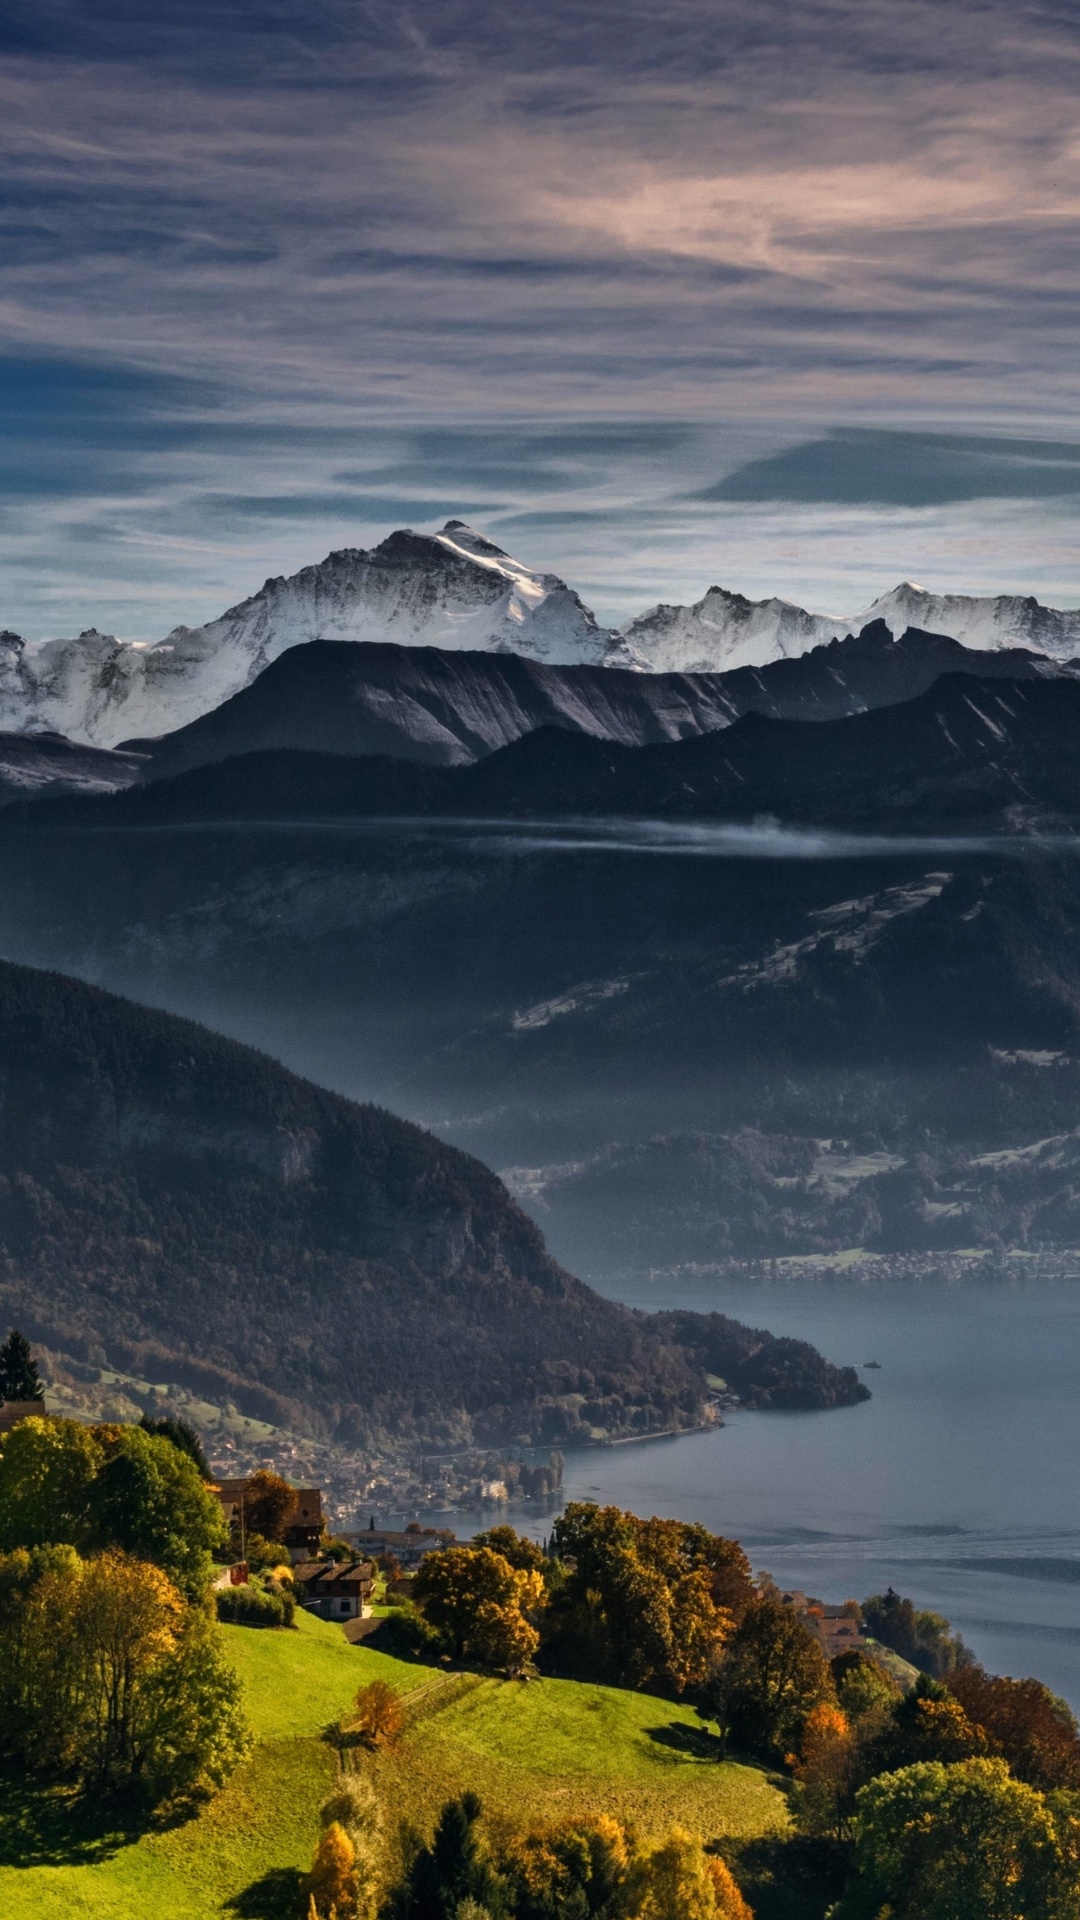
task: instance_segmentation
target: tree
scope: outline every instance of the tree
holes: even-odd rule
[[[281,1476],[268,1469],[260,1469],[247,1480],[243,1493],[245,1529],[272,1542],[281,1543],[287,1521],[296,1503],[295,1492]]]
[[[33,1770],[65,1769],[94,1791],[121,1789],[156,1802],[221,1782],[247,1748],[238,1680],[222,1657],[217,1629],[201,1609],[186,1606],[178,1590],[161,1569],[112,1550],[84,1561],[69,1547],[50,1547],[8,1555],[0,1566],[0,1678],[5,1746]]]
[[[500,1554],[513,1569],[520,1571],[534,1571],[543,1573],[551,1563],[543,1551],[535,1542],[520,1534],[511,1526],[504,1524],[489,1529],[474,1536],[471,1544],[475,1548],[487,1547]]]
[[[506,1912],[506,1885],[482,1849],[476,1829],[482,1807],[477,1795],[468,1791],[443,1806],[431,1846],[416,1848],[403,1882],[390,1906],[396,1920],[456,1920],[463,1902],[472,1900],[496,1920]]]
[[[868,1749],[867,1770],[874,1773],[892,1772],[922,1761],[937,1761],[946,1764],[988,1755],[992,1745],[983,1727],[972,1723],[959,1700],[939,1683],[922,1674],[913,1690],[897,1702],[890,1716]]]
[[[381,1810],[372,1786],[366,1777],[354,1773],[343,1775],[320,1809],[320,1823],[324,1830],[336,1823],[343,1829],[352,1846],[356,1920],[374,1920],[378,1896],[382,1830]]]
[[[830,1664],[839,1703],[852,1726],[858,1730],[860,1737],[872,1734],[884,1725],[902,1695],[899,1683],[877,1661],[860,1650],[853,1649],[836,1656]]]
[[[754,1750],[779,1760],[798,1748],[811,1709],[834,1696],[831,1675],[820,1648],[791,1608],[766,1596],[751,1606],[734,1635],[717,1690],[717,1708],[734,1739]]]
[[[316,1847],[311,1870],[306,1883],[310,1905],[320,1920],[354,1920],[357,1909],[357,1884],[355,1847],[341,1824],[335,1821],[327,1826]]]
[[[84,1554],[113,1548],[160,1565],[192,1600],[204,1590],[210,1575],[212,1550],[225,1541],[226,1531],[220,1507],[189,1457],[166,1439],[132,1426],[86,1426],[77,1421],[28,1418],[0,1439],[0,1548],[66,1542]]]
[[[844,1712],[834,1704],[823,1700],[810,1710],[803,1730],[799,1756],[793,1769],[798,1783],[795,1801],[796,1823],[804,1831],[816,1836],[843,1837],[856,1748],[853,1730]]]
[[[671,1648],[667,1674],[678,1692],[699,1691],[715,1678],[734,1629],[732,1615],[716,1605],[713,1596],[713,1577],[707,1569],[701,1569],[682,1575],[672,1588],[670,1624]]]
[[[45,1397],[44,1388],[28,1342],[18,1330],[12,1329],[7,1339],[0,1347],[0,1402],[44,1403]]]
[[[355,1699],[355,1717],[351,1725],[366,1744],[374,1748],[392,1746],[400,1738],[404,1725],[404,1715],[399,1696],[394,1688],[385,1681],[375,1680],[358,1689]]]
[[[540,1634],[527,1620],[518,1603],[501,1607],[491,1602],[482,1602],[477,1610],[470,1640],[472,1651],[481,1665],[492,1669],[505,1671],[510,1678],[518,1678],[528,1672],[540,1642]],[[540,1580],[539,1574],[525,1577]]]
[[[867,1920],[886,1911],[896,1920],[1028,1920],[1052,1914],[1057,1894],[1064,1891],[1061,1859],[1050,1810],[1036,1790],[1012,1779],[1003,1760],[975,1759],[952,1764],[921,1763],[875,1779],[858,1792],[854,1825],[856,1879],[840,1908],[841,1920]]]
[[[740,1547],[697,1525],[654,1518],[645,1522],[617,1508],[572,1502],[555,1523],[553,1539],[567,1574],[563,1586],[552,1598],[551,1639],[561,1663],[577,1671],[626,1685],[662,1687],[677,1692],[699,1689],[708,1679],[750,1592],[749,1565]]]
[[[630,1908],[634,1920],[714,1920],[717,1913],[716,1881],[699,1839],[676,1826],[665,1842],[637,1864],[630,1876]]]
[[[917,1610],[910,1599],[903,1598],[890,1586],[884,1595],[873,1596],[863,1603],[862,1612],[868,1632],[877,1640],[923,1671],[936,1677],[971,1663],[972,1655],[960,1636],[951,1636],[949,1621],[937,1613]]]
[[[1038,1680],[991,1677],[981,1667],[973,1666],[951,1673],[947,1684],[971,1720],[984,1728],[999,1749],[1015,1777],[1044,1792],[1055,1789],[1080,1790],[1080,1742],[1076,1719],[1067,1705]]]
[[[754,1920],[753,1912],[740,1891],[725,1861],[718,1856],[713,1855],[706,1858],[706,1867],[712,1883],[717,1920]]]
[[[531,1637],[530,1655],[539,1640],[523,1616],[523,1609],[539,1607],[543,1599],[543,1582],[539,1573],[517,1571],[499,1554],[489,1548],[449,1547],[425,1557],[413,1583],[413,1599],[429,1622],[449,1637],[456,1659],[472,1656],[483,1663],[502,1665],[501,1649],[521,1645]]]
[[[631,1857],[626,1832],[612,1817],[601,1815],[591,1822],[569,1820],[531,1833],[507,1847],[500,1863],[511,1887],[511,1905],[516,1920],[592,1920],[592,1916],[614,1916],[623,1905],[621,1897]]]
[[[92,1487],[89,1520],[93,1542],[102,1547],[115,1547],[166,1568],[189,1599],[196,1599],[208,1586],[214,1549],[225,1543],[226,1529],[219,1502],[210,1491],[190,1456],[165,1438],[131,1427],[103,1431],[104,1460]]]
[[[169,1441],[192,1460],[204,1482],[210,1482],[212,1476],[200,1436],[192,1424],[181,1416],[167,1415],[155,1418],[144,1414],[139,1423],[142,1430]]]
[[[104,1456],[97,1430],[77,1422],[29,1417],[0,1438],[0,1547],[7,1549],[21,1547],[32,1548],[48,1543],[67,1543],[82,1549],[90,1544],[90,1513],[93,1485]]]

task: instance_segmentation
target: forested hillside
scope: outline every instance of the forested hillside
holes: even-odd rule
[[[556,1266],[536,1229],[485,1166],[374,1106],[357,1106],[299,1079],[264,1056],[185,1022],[58,976],[0,965],[0,1316],[89,1361],[135,1362],[161,1376],[210,1387],[271,1418],[356,1438],[417,1434],[432,1442],[478,1437],[563,1440],[692,1424],[700,1415],[702,1382],[678,1354]]]

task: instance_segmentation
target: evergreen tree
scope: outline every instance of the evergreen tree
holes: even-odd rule
[[[44,1404],[44,1389],[27,1340],[18,1330],[12,1329],[7,1340],[0,1347],[0,1402],[37,1402]]]

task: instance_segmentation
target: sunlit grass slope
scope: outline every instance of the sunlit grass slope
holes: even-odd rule
[[[339,1629],[300,1614],[296,1633],[226,1628],[230,1654],[242,1675],[258,1744],[250,1759],[199,1816],[169,1831],[134,1838],[86,1828],[64,1795],[23,1791],[0,1782],[0,1914],[11,1920],[294,1920],[299,1872],[308,1865],[317,1828],[317,1808],[334,1775],[337,1757],[321,1733],[347,1707],[359,1685],[378,1677],[417,1697],[399,1752],[368,1761],[388,1804],[391,1831],[403,1815],[426,1828],[444,1798],[470,1784],[481,1794],[495,1827],[605,1809],[655,1833],[677,1820],[710,1834],[750,1835],[785,1822],[782,1794],[758,1770],[716,1760],[694,1712],[650,1697],[551,1679],[524,1685],[466,1678],[458,1682],[345,1641]]]

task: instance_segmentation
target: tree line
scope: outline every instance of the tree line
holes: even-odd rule
[[[615,1508],[573,1502],[556,1521],[547,1552],[504,1525],[427,1558],[413,1581],[412,1597],[386,1626],[393,1646],[519,1677],[543,1671],[656,1692],[692,1702],[716,1727],[715,1752],[748,1756],[784,1773],[790,1784],[793,1837],[773,1848],[769,1876],[782,1879],[809,1845],[837,1920],[1080,1920],[1080,1734],[1070,1709],[1040,1682],[985,1673],[945,1620],[889,1590],[857,1606],[870,1637],[830,1661],[815,1631],[764,1576],[755,1580],[740,1544],[688,1523],[637,1517]],[[704,1882],[692,1842],[671,1837],[682,1892],[667,1891],[668,1907],[643,1905],[643,1865],[604,1891],[546,1892],[536,1906],[522,1859],[561,1855],[552,1837],[526,1844],[521,1858],[492,1855],[470,1895],[485,1914],[530,1920],[557,1914],[617,1916],[653,1913],[675,1920],[729,1912]],[[388,1920],[422,1920],[457,1912],[432,1891],[439,1835],[426,1852],[417,1851],[384,1913]],[[755,1897],[754,1848],[727,1850],[744,1898]],[[883,1648],[909,1662],[906,1685],[895,1677]],[[582,1863],[590,1849],[578,1835],[575,1857]],[[447,1829],[459,1830],[460,1804]]]

